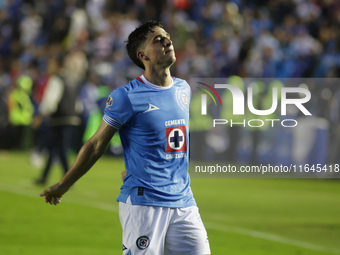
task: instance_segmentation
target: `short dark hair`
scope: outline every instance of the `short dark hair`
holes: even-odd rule
[[[143,69],[145,69],[144,65],[141,60],[137,57],[137,53],[140,47],[145,41],[149,32],[153,32],[153,28],[158,27],[163,28],[163,26],[160,22],[151,20],[146,22],[140,26],[138,27],[129,35],[128,40],[126,46],[127,52],[132,61],[139,67]]]

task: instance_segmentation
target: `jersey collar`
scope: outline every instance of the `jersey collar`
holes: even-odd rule
[[[170,89],[174,84],[174,80],[172,78],[171,83],[169,86],[165,87],[159,86],[152,83],[147,80],[144,76],[145,75],[142,75],[139,77],[142,82],[148,86],[155,89],[164,90]]]

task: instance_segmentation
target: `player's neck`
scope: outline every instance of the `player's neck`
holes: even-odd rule
[[[170,69],[168,68],[166,69],[159,70],[153,69],[149,69],[145,70],[144,75],[144,76],[147,80],[153,84],[163,87],[171,86],[172,80],[170,73]]]

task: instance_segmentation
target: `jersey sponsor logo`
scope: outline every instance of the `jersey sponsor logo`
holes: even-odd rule
[[[185,125],[185,119],[175,119],[177,120],[173,120],[165,121],[165,126],[180,125]]]
[[[177,126],[179,127],[174,127],[166,128],[167,146],[166,152],[168,153],[171,152],[175,152],[186,151],[187,149],[186,134],[186,130],[185,126]]]
[[[148,111],[160,110],[160,108],[156,107],[158,106],[153,105],[150,103],[149,102],[149,106],[148,110],[147,110],[142,113],[150,112]]]
[[[111,96],[109,96],[106,103],[108,107],[109,106],[112,106],[113,102],[113,100]]]
[[[146,236],[141,236],[136,240],[136,244],[139,249],[143,250],[147,248],[148,248],[148,247],[150,243],[150,241],[148,237]]]
[[[185,158],[187,157],[187,153],[185,151],[184,153],[180,153],[166,154],[166,159],[172,159],[181,158]]]

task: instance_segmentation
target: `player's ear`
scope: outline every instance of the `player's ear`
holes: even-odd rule
[[[141,50],[137,52],[137,57],[141,60],[145,60],[146,62],[149,58],[145,55],[144,51]]]

